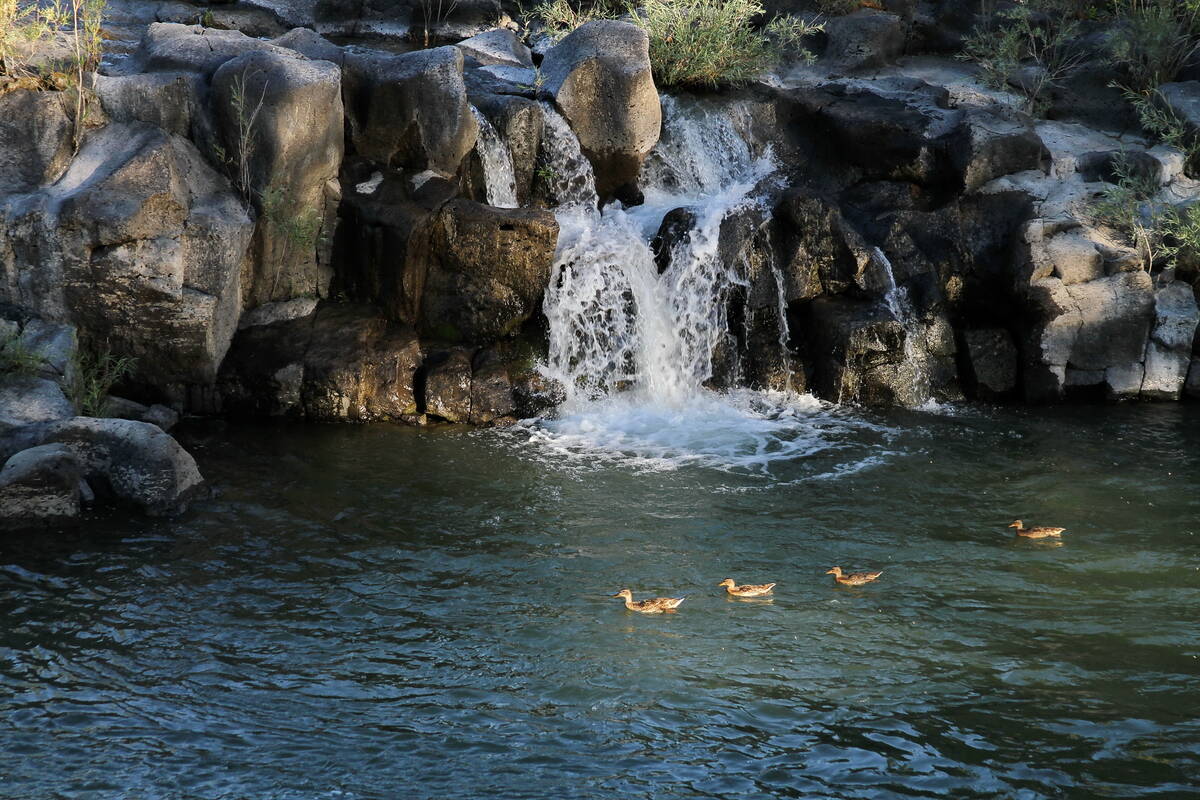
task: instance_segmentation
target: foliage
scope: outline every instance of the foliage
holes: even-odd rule
[[[745,83],[764,73],[775,63],[791,54],[810,61],[813,55],[802,46],[803,39],[821,28],[790,16],[779,16],[760,29],[753,28],[753,21],[766,11],[758,0],[644,0],[639,7],[629,9],[633,22],[646,30],[650,40],[650,58],[657,82],[666,87],[714,87]]]
[[[1125,98],[1134,108],[1142,128],[1159,141],[1184,153],[1187,164],[1194,165],[1200,158],[1200,140],[1170,106],[1160,90],[1156,89],[1137,91],[1114,84],[1118,88],[1123,88]]]
[[[957,57],[978,64],[988,85],[1000,89],[1013,82],[1024,96],[1026,109],[1032,113],[1042,113],[1045,105],[1044,93],[1080,67],[1085,55],[1073,46],[1078,30],[1078,24],[1060,15],[1038,13],[1036,9],[1025,4],[999,13],[997,25],[977,28],[964,42],[964,50]]]
[[[459,0],[420,0],[423,22],[423,46],[427,48],[431,45],[431,29],[443,26],[457,7]]]
[[[570,0],[543,0],[532,9],[532,16],[544,23],[550,35],[555,42],[582,25],[593,20],[615,18],[622,13],[623,7],[614,0],[586,0],[582,3],[574,3]]]
[[[261,193],[259,198],[263,221],[277,233],[282,244],[271,290],[274,295],[285,266],[294,254],[312,250],[317,243],[321,225],[321,217],[315,209],[309,208],[298,209],[294,197],[284,188],[275,184]]]
[[[1182,69],[1200,50],[1200,2],[1180,2],[1176,0],[1122,0],[1117,9],[1118,19],[1107,41],[1110,57],[1127,75],[1125,86],[1134,91],[1147,91],[1174,80]]]
[[[0,336],[0,375],[10,374],[21,375],[37,374],[42,363],[42,359],[25,345],[17,331],[13,330],[7,334]]]
[[[136,359],[129,357],[117,357],[106,344],[103,349],[93,353],[81,349],[76,353],[74,376],[68,387],[70,398],[80,414],[84,416],[102,416],[105,401],[113,386],[121,379],[133,373],[136,367]]]
[[[241,75],[234,77],[231,87],[230,103],[234,118],[236,130],[232,153],[226,153],[223,148],[217,147],[217,157],[233,169],[234,173],[233,180],[248,206],[252,195],[251,159],[255,146],[257,118],[264,104],[268,83],[264,82],[260,96],[253,107],[247,93],[247,72],[243,71]]]

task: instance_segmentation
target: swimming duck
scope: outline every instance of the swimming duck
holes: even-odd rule
[[[641,601],[634,601],[630,589],[623,589],[612,597],[624,598],[625,607],[630,610],[642,613],[654,614],[674,610],[684,601],[685,597],[675,598],[654,598]]]
[[[837,584],[848,586],[860,586],[871,582],[880,577],[883,571],[869,572],[860,572],[845,574],[840,567],[836,566],[824,573],[833,575]]]
[[[1025,528],[1022,520],[1016,520],[1007,527],[1016,529],[1016,536],[1032,539],[1040,539],[1052,537],[1059,537],[1067,529],[1060,527],[1039,527]]]
[[[728,594],[737,597],[757,597],[770,594],[776,583],[737,586],[734,580],[728,578],[717,585],[726,588]]]

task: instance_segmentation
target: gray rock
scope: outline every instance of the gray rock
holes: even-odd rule
[[[179,414],[172,409],[161,404],[152,404],[144,413],[141,421],[156,425],[164,431],[169,433],[178,423],[179,419]]]
[[[471,418],[472,384],[472,356],[470,350],[456,349],[447,353],[430,365],[426,369],[423,413],[431,414],[453,423],[468,423]]]
[[[250,51],[269,50],[287,57],[299,58],[295,52],[246,35],[238,31],[172,23],[153,23],[146,29],[134,61],[145,72],[194,72],[208,78],[225,62]]]
[[[45,422],[51,422],[71,417],[76,412],[57,383],[51,380],[34,376],[0,376],[0,425],[13,427]]]
[[[481,65],[497,65],[533,68],[533,63],[530,49],[524,45],[514,32],[506,28],[497,28],[461,41],[457,45],[465,55],[476,60]]]
[[[878,68],[894,61],[903,54],[905,45],[905,26],[903,20],[895,14],[869,9],[863,9],[849,15],[831,18],[825,24],[828,43],[822,58],[840,70],[860,70]]]
[[[58,93],[27,90],[19,90],[0,94],[0,196],[11,193],[25,192],[54,182],[65,171],[72,154],[72,124]]]
[[[227,152],[237,152],[239,121],[234,102],[234,93],[241,90],[255,109],[255,144],[247,159],[250,193],[259,212],[252,280],[242,288],[247,307],[304,295],[324,296],[332,276],[329,252],[321,241],[331,241],[336,219],[336,197],[330,196],[328,186],[335,185],[343,154],[344,123],[340,67],[328,61],[311,61],[267,51],[256,51],[228,60],[215,73],[212,81],[216,123]]]
[[[974,383],[976,395],[985,399],[1000,397],[1009,394],[1016,388],[1018,361],[1017,350],[1008,331],[1000,328],[963,331],[963,340]]]
[[[1144,382],[1145,370],[1143,364],[1139,362],[1111,367],[1104,371],[1108,397],[1115,400],[1127,400],[1137,398]]]
[[[298,27],[271,41],[274,45],[294,50],[311,59],[329,61],[340,65],[345,57],[345,52],[342,48],[326,39],[314,31],[307,28]]]
[[[193,126],[203,111],[200,99],[206,90],[203,80],[195,73],[173,72],[116,76],[96,75],[93,87],[102,108],[110,120],[118,122],[142,122],[157,126],[170,133],[185,137],[190,136]]]
[[[402,167],[415,172],[430,170],[445,176],[455,175],[465,157],[474,147],[478,133],[478,125],[469,107],[463,76],[463,54],[457,47],[449,46],[398,55],[355,55],[347,57],[344,78],[350,139],[356,154],[384,165]]]
[[[85,478],[93,488],[105,485],[118,500],[135,504],[152,517],[181,513],[203,490],[203,479],[194,460],[171,436],[152,424],[130,420],[76,417],[55,423],[48,428],[47,442],[66,445],[80,462]]]
[[[1164,84],[1158,88],[1170,109],[1194,132],[1200,131],[1200,80]]]
[[[1026,115],[1004,107],[968,109],[962,127],[949,137],[950,158],[962,179],[964,189],[971,193],[998,177],[1028,170],[1045,171],[1050,161],[1050,154]]]
[[[1080,233],[1072,232],[1055,235],[1046,245],[1047,255],[1054,267],[1054,274],[1066,284],[1082,283],[1103,277],[1105,273],[1103,258],[1096,245]]]
[[[1181,281],[1174,281],[1155,292],[1155,324],[1145,351],[1145,374],[1140,395],[1147,400],[1178,400],[1183,392],[1191,361],[1192,345],[1200,314],[1191,286]]]
[[[647,34],[636,25],[612,20],[600,20],[586,23],[565,37],[546,54],[541,66],[545,79],[545,87],[578,137],[583,151],[594,166],[597,190],[603,199],[635,181],[642,162],[659,139],[662,119],[661,107],[651,71]]]
[[[471,384],[470,414],[468,420],[472,425],[499,425],[512,423],[515,410],[513,388],[507,368],[495,352],[489,350],[478,354],[474,359]]]
[[[39,359],[41,363],[39,375],[57,381],[68,386],[74,378],[78,345],[75,327],[71,325],[49,322],[37,318],[27,322],[21,332],[20,345],[27,351]]]
[[[82,466],[71,449],[62,444],[47,444],[24,450],[10,457],[0,471],[0,530],[14,530],[61,525],[76,521],[80,513]]]

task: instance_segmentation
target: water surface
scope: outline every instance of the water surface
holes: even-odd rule
[[[645,447],[564,424],[552,430],[492,432],[374,427],[203,426],[181,435],[219,493],[177,521],[105,517],[77,536],[5,540],[0,554],[0,798],[560,798],[1189,797],[1200,781],[1200,409],[1183,405],[1045,410],[958,409],[946,414],[808,411],[763,440],[771,448],[806,439],[777,458],[731,460],[729,453],[758,444],[723,440],[709,450],[671,435],[668,416],[625,426]],[[688,594],[679,613],[653,617],[629,614],[609,595],[627,586],[640,596]],[[1003,526],[1016,517],[1070,528],[1059,547],[1014,541]],[[879,582],[859,590],[837,589],[823,572],[833,565],[885,570]],[[780,582],[772,602],[726,600],[717,582]]]

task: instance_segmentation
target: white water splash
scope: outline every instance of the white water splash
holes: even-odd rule
[[[904,356],[912,375],[911,386],[915,408],[933,411],[940,410],[940,404],[933,398],[930,382],[924,365],[925,353],[920,350],[917,345],[919,338],[924,336],[924,330],[916,315],[906,289],[897,285],[891,262],[877,246],[873,252],[873,257],[880,266],[886,279],[887,289],[884,295],[885,302],[894,319],[904,328]]]
[[[597,212],[593,178],[572,132],[561,117],[548,108],[543,157],[552,174],[560,232],[556,264],[543,306],[549,325],[549,355],[542,371],[563,385],[567,396],[555,419],[538,422],[531,430],[531,440],[557,453],[620,459],[658,468],[698,465],[766,473],[769,465],[834,446],[814,422],[826,408],[813,398],[740,391],[719,394],[703,387],[713,373],[713,350],[727,334],[726,301],[732,288],[747,285],[741,263],[726,263],[719,249],[722,223],[732,214],[756,202],[751,193],[776,168],[769,152],[754,153],[742,118],[703,104],[684,104],[664,96],[664,136],[643,167],[644,204],[627,210],[615,203]],[[668,269],[660,275],[649,243],[667,213],[677,208],[687,208],[688,230],[672,244]],[[782,326],[786,326],[782,276],[776,275]]]
[[[487,204],[495,207],[506,208],[518,208],[515,173],[511,153],[504,139],[483,113],[474,106],[470,109],[478,122],[479,132],[475,147],[483,167]]]

